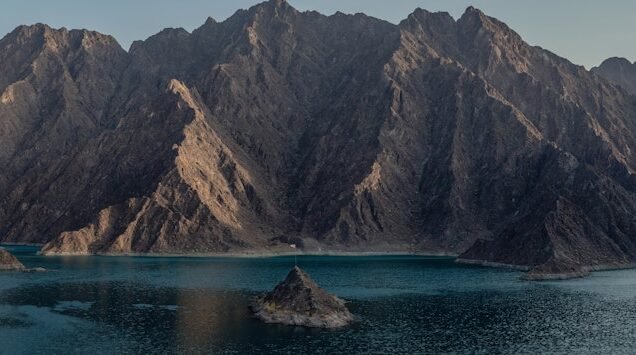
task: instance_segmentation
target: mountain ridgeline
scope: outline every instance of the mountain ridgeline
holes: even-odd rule
[[[112,37],[84,30],[53,29],[42,24],[19,27],[0,41],[0,235],[1,242],[45,243],[45,254],[164,253],[175,254],[269,252],[288,251],[290,242],[309,252],[332,251],[427,252],[461,254],[462,260],[515,265],[535,269],[617,266],[636,263],[636,95],[607,71],[590,72],[541,48],[529,45],[505,24],[471,7],[457,21],[447,14],[417,10],[397,26],[362,14],[325,16],[315,12],[299,12],[283,0],[272,0],[238,12],[222,23],[211,19],[191,33],[181,29],[166,29],[124,51]]]

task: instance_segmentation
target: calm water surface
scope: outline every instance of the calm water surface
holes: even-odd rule
[[[293,264],[293,257],[245,259],[231,258],[69,257],[41,257],[33,247],[7,247],[29,267],[41,266],[51,271],[46,273],[0,273],[0,354],[66,354],[263,353],[532,353],[636,353],[636,270],[599,272],[586,279],[537,283],[520,281],[515,271],[457,265],[449,258],[398,256],[366,257],[299,257],[299,264],[323,287],[350,301],[349,308],[359,318],[354,325],[341,330],[316,330],[263,324],[251,318],[247,307],[250,297],[270,289],[285,276]]]

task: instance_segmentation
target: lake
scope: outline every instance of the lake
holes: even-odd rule
[[[354,257],[300,256],[298,262],[322,287],[349,301],[348,306],[358,319],[351,327],[334,330],[321,330],[263,324],[251,317],[247,307],[251,297],[269,290],[284,278],[294,263],[294,257],[255,258],[99,257],[43,257],[37,255],[37,247],[6,247],[28,267],[45,267],[49,273],[0,273],[0,354],[74,354],[257,353],[620,353],[636,353],[636,270],[598,272],[585,279],[536,283],[521,280],[517,271],[454,264],[453,258],[410,256],[376,256]]]

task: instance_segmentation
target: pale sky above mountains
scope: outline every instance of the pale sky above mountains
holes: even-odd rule
[[[468,5],[472,5],[501,20],[523,36],[529,43],[541,46],[588,68],[595,66],[608,57],[617,56],[625,57],[632,61],[636,60],[636,47],[632,37],[636,30],[636,23],[633,19],[636,9],[636,1],[626,0],[597,1],[593,0],[540,0],[526,1],[492,0],[289,0],[291,4],[299,10],[316,10],[325,14],[331,14],[338,10],[347,13],[362,12],[397,24],[417,7],[433,11],[447,11],[456,18],[460,16]],[[144,39],[166,27],[183,27],[189,31],[203,24],[209,15],[220,22],[240,8],[247,8],[261,1],[255,0],[235,0],[231,1],[209,0],[82,0],[3,0],[0,15],[0,37],[19,25],[40,22],[56,27],[85,28],[113,35],[126,50],[134,40]]]

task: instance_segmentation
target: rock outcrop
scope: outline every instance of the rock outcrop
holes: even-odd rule
[[[0,271],[22,271],[26,270],[25,266],[14,256],[3,248],[0,248]]]
[[[267,323],[278,323],[286,325],[322,328],[335,328],[348,325],[353,321],[353,317],[345,305],[344,301],[333,295],[329,294],[322,289],[299,267],[295,266],[289,273],[285,280],[278,284],[270,293],[256,298],[250,307],[257,318]]]
[[[224,22],[209,21],[190,33],[182,29],[167,29],[123,51],[111,37],[88,31],[55,30],[43,25],[20,27],[0,41],[0,164],[0,241],[46,243],[44,254],[286,252],[289,239],[307,251],[374,251],[455,253],[472,262],[551,270],[550,264],[578,268],[634,264],[636,255],[636,98],[623,88],[541,48],[531,46],[505,24],[471,7],[457,20],[445,13],[432,13],[418,9],[397,26],[362,14],[324,16],[315,12],[299,12],[285,1],[273,0],[237,12]]]

